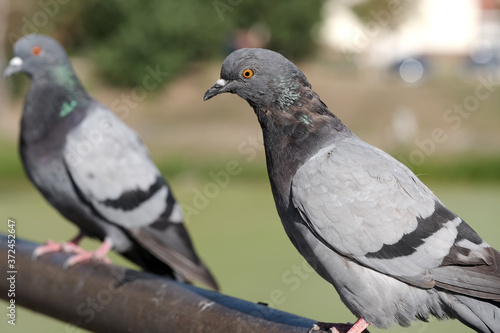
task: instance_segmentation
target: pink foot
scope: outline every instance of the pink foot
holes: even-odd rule
[[[101,245],[96,251],[92,252],[86,251],[84,250],[66,260],[63,267],[67,268],[75,265],[81,263],[92,261],[98,261],[102,262],[106,264],[110,264],[111,262],[109,258],[107,257],[107,253],[112,249],[112,243],[109,239],[105,239]]]
[[[361,318],[354,324],[339,324],[319,322],[313,325],[313,327],[308,331],[311,333],[323,330],[327,330],[328,332],[337,333],[363,333],[361,332],[369,333],[367,328],[370,324],[365,321],[365,320]]]
[[[80,247],[76,244],[72,242],[66,242],[68,243],[63,243],[61,244],[64,252],[69,253],[75,253],[77,254],[84,253],[87,251]]]
[[[36,247],[32,254],[32,259],[36,259],[41,256],[48,253],[60,252],[64,251],[62,245],[51,240],[48,240],[46,244]]]
[[[73,239],[68,242],[62,243],[57,243],[49,239],[46,244],[39,246],[34,250],[32,255],[32,259],[35,260],[39,257],[45,254],[52,253],[60,252],[73,253],[81,253],[86,251],[78,246],[78,244],[83,237],[83,234],[79,234]]]

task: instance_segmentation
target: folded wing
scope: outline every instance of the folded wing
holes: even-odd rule
[[[463,221],[445,207],[423,183],[407,168],[389,155],[355,137],[350,137],[322,149],[299,169],[294,177],[292,185],[292,201],[300,213],[305,223],[317,238],[331,249],[372,269],[418,287],[429,288],[436,286],[466,294],[497,300],[500,294],[499,258],[498,252],[490,247]]]

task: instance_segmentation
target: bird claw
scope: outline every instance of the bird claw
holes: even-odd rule
[[[51,253],[59,253],[59,252],[80,254],[86,251],[80,247],[72,241],[62,243],[58,243],[48,239],[47,243],[36,247],[32,254],[32,259],[33,261],[37,260],[40,256]]]
[[[64,268],[68,268],[77,264],[90,261],[96,261],[101,262],[105,264],[111,264],[111,260],[107,257],[107,253],[109,252],[112,247],[112,243],[110,239],[106,239],[96,251],[92,252],[87,251],[83,250],[77,254],[67,259],[63,266]]]
[[[36,260],[41,256],[46,254],[63,252],[66,253],[81,253],[86,251],[77,245],[71,242],[59,243],[55,242],[49,239],[46,244],[39,246],[33,251],[32,256],[32,260]]]
[[[333,333],[352,333],[356,332],[370,333],[365,327],[360,327],[355,324],[349,323],[346,324],[342,323],[336,323],[316,322],[308,332],[309,333],[315,333],[321,331],[327,331]],[[356,328],[362,328],[361,332]]]
[[[76,244],[71,242],[61,243],[64,252],[69,253],[81,254],[87,252],[82,248],[80,247]]]
[[[45,254],[57,252],[62,252],[62,245],[51,240],[48,240],[46,244],[36,247],[33,252],[31,257],[34,262],[39,257]]]
[[[74,266],[77,264],[88,262],[95,262],[93,261],[100,262],[106,264],[111,264],[111,260],[106,256],[101,256],[96,252],[91,252],[83,251],[69,258],[64,262],[63,267],[66,269],[70,267]]]
[[[329,323],[323,322],[319,322],[314,324],[308,333],[314,333],[320,331],[327,331],[333,333],[344,333],[353,326],[352,325],[352,324]]]
[[[62,266],[66,269],[79,263],[91,261],[96,261],[111,265],[111,260],[106,256],[111,247],[110,241],[105,241],[100,248],[93,252],[87,251],[77,245],[77,243],[81,237],[77,236],[74,240],[62,243],[58,243],[51,240],[48,240],[46,244],[36,247],[32,254],[32,260],[34,261],[43,255],[51,253],[62,252],[75,254],[66,260]]]

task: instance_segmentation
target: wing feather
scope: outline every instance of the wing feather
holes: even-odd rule
[[[106,220],[126,228],[136,228],[149,225],[158,219],[166,209],[167,197],[169,193],[168,186],[149,156],[147,150],[137,135],[112,113],[103,107],[92,110],[81,124],[68,135],[64,152],[66,166],[75,184],[81,193]]]
[[[499,289],[498,285],[492,289],[491,285],[498,282],[498,270],[492,269],[482,257],[493,257],[484,255],[484,248],[488,246],[458,217],[446,208],[424,184],[407,168],[388,154],[356,138],[356,137],[342,139],[321,150],[298,169],[292,181],[292,202],[299,211],[305,223],[317,238],[331,249],[367,267],[423,288],[432,288],[436,282],[443,288],[458,290],[466,294],[469,289],[487,294]],[[467,252],[470,256],[469,263],[475,262],[481,265],[467,268],[451,259],[456,257],[456,252]],[[467,281],[455,279],[462,272],[471,278]]]

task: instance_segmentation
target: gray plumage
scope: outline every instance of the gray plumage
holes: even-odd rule
[[[85,235],[110,241],[114,249],[148,271],[177,278],[188,282],[198,281],[216,289],[217,285],[211,274],[197,255],[183,223],[183,215],[168,185],[152,161],[146,148],[137,135],[109,110],[91,98],[83,88],[74,73],[68,58],[62,47],[50,37],[39,35],[29,35],[19,40],[14,47],[14,56],[5,72],[6,77],[21,72],[31,77],[31,84],[25,102],[21,125],[20,152],[27,175],[48,201],[64,216],[78,226]]]
[[[262,128],[269,177],[277,209],[287,235],[298,250],[318,273],[335,287],[344,303],[355,315],[380,328],[388,328],[396,324],[407,326],[414,320],[425,320],[431,315],[441,319],[456,318],[477,331],[486,332],[500,332],[500,253],[485,242],[459,217],[447,209],[431,191],[406,167],[388,154],[360,140],[331,112],[312,89],[306,77],[296,66],[278,53],[262,49],[241,49],[230,54],[222,64],[221,77],[204,95],[205,100],[224,92],[234,93],[245,99],[252,106]]]

